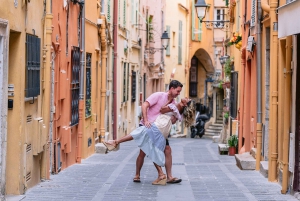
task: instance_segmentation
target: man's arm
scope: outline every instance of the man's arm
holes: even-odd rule
[[[142,113],[144,125],[145,126],[149,128],[151,127],[151,124],[148,120],[147,113],[148,109],[150,106],[149,102],[145,101],[142,105]]]

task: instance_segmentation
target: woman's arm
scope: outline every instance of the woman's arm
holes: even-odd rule
[[[170,99],[172,100],[168,100],[168,101],[165,105],[161,107],[160,112],[162,114],[164,114],[168,112],[172,112],[173,110],[169,108],[169,106],[168,105],[172,103],[174,100],[175,99]]]

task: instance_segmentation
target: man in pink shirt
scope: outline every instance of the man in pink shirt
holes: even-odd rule
[[[140,121],[140,125],[143,125],[149,128],[158,116],[162,107],[168,103],[174,102],[174,98],[175,98],[179,95],[181,91],[183,86],[180,82],[176,80],[172,80],[169,85],[169,91],[165,92],[158,92],[154,93],[148,97],[142,106],[142,120]],[[171,167],[172,169],[172,160],[171,149],[169,145],[168,139],[166,139],[165,158],[165,165],[167,176],[167,183],[180,183],[182,180],[172,176]],[[136,174],[133,180],[135,182],[140,182],[140,172],[144,162],[145,154],[141,149],[138,158],[137,156],[136,165]],[[178,120],[173,116],[172,121],[173,124]],[[162,171],[158,169],[159,172]]]

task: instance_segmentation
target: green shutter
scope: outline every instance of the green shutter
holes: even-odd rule
[[[124,0],[123,11],[123,25],[125,28],[126,24],[126,0]]]
[[[166,52],[166,56],[170,56],[170,42],[169,45],[167,47]],[[170,27],[171,26],[166,26],[168,35],[171,36]]]
[[[178,64],[182,64],[182,22],[183,21],[179,20],[179,32],[178,36],[179,34],[178,39],[179,39],[178,42]]]
[[[198,33],[199,31],[198,36],[198,41],[201,41],[202,37],[202,22],[201,24],[200,19],[198,19]]]
[[[135,8],[135,4],[134,0],[131,0],[131,24],[134,24],[135,11],[134,6]]]
[[[236,9],[237,7],[236,16],[236,31],[239,32],[240,22],[240,17],[239,19],[240,13],[240,1],[238,1],[237,4]]]
[[[121,16],[120,8],[121,2],[120,4],[121,0],[118,0],[119,5],[118,6],[118,21],[120,25],[120,14]]]
[[[192,36],[192,40],[195,40],[195,32],[194,34],[195,30],[195,12],[194,1],[192,1],[192,10],[191,8],[192,12],[192,31],[191,32]]]
[[[108,0],[107,3],[107,21],[110,22],[111,16],[111,11],[110,13],[111,4],[110,6],[111,0]]]
[[[127,89],[126,94],[126,101],[130,100],[129,99],[129,66],[130,68],[129,64],[130,65],[128,62],[127,73],[127,87],[126,91]]]

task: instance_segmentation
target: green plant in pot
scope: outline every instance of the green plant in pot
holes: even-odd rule
[[[228,155],[230,156],[234,156],[236,153],[236,149],[238,145],[238,139],[237,135],[233,135],[229,137],[228,142],[227,142],[229,147],[228,151]]]
[[[224,123],[227,124],[228,124],[229,113],[227,112],[225,112],[223,116],[224,118]]]

